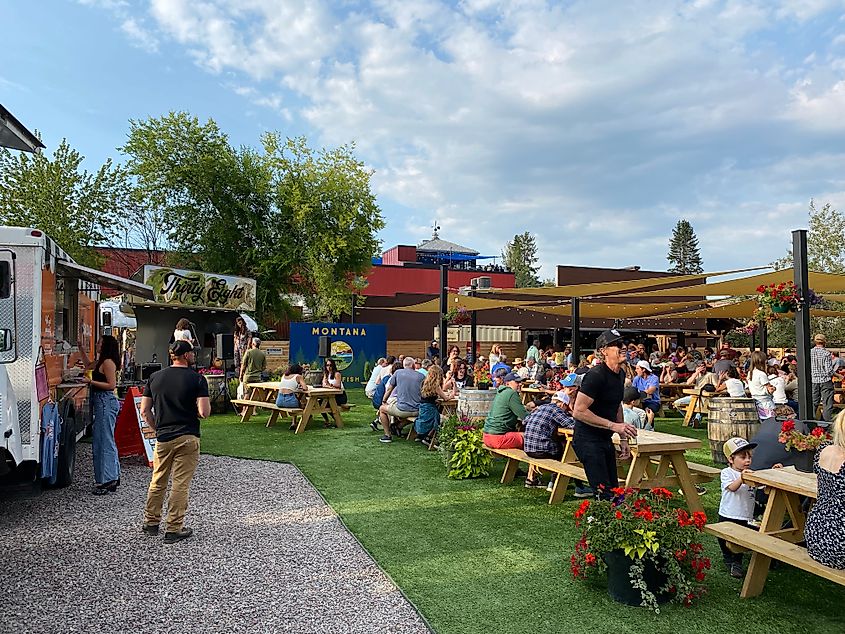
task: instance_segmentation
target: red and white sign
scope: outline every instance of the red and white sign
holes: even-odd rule
[[[149,466],[153,467],[153,458],[156,439],[156,432],[144,422],[141,416],[141,404],[142,392],[138,387],[131,387],[127,392],[116,422],[115,435],[119,457],[141,455],[145,456]]]

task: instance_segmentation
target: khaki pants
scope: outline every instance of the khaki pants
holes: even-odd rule
[[[199,457],[200,438],[190,435],[184,435],[169,441],[156,443],[152,478],[149,487],[145,510],[145,524],[156,525],[160,524],[163,502],[169,480],[172,472],[172,486],[168,506],[166,532],[177,532],[182,529],[187,508],[190,483],[197,466]]]

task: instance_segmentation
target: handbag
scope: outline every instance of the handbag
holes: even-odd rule
[[[49,388],[47,372],[43,351],[43,347],[39,346],[39,350],[35,368],[35,376],[36,396],[38,401],[41,402],[49,397]]]

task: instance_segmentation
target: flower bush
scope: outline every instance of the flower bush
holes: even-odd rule
[[[482,384],[491,384],[490,365],[486,362],[484,364],[474,367],[473,372],[474,383],[476,387]]]
[[[809,434],[802,433],[796,430],[794,420],[787,420],[782,423],[781,430],[778,436],[779,442],[784,443],[786,450],[795,449],[801,451],[814,450],[818,449],[822,444],[831,440],[831,435],[822,428],[818,427],[813,428]]]
[[[659,613],[657,595],[668,595],[674,601],[687,606],[705,593],[705,571],[710,568],[710,560],[704,556],[700,536],[707,519],[705,513],[697,511],[690,515],[687,510],[671,506],[672,493],[663,487],[647,491],[619,487],[612,489],[612,500],[584,500],[574,514],[577,526],[582,528],[583,532],[570,558],[571,572],[576,579],[586,579],[607,569],[602,555],[619,549],[632,560],[631,574],[632,586],[640,591],[643,605]],[[666,583],[655,591],[648,589],[644,579],[645,564],[648,560],[667,577]]]
[[[758,294],[758,303],[762,305],[773,305],[777,304],[794,307],[800,302],[800,295],[799,290],[791,280],[786,282],[776,283],[758,286],[756,290]]]

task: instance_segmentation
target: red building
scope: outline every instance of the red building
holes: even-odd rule
[[[149,264],[161,266],[165,265],[166,252],[155,250],[107,247],[96,247],[97,253],[105,259],[101,268],[104,272],[123,277],[128,279],[143,266]],[[102,286],[101,291],[104,297],[119,294],[117,290]]]

